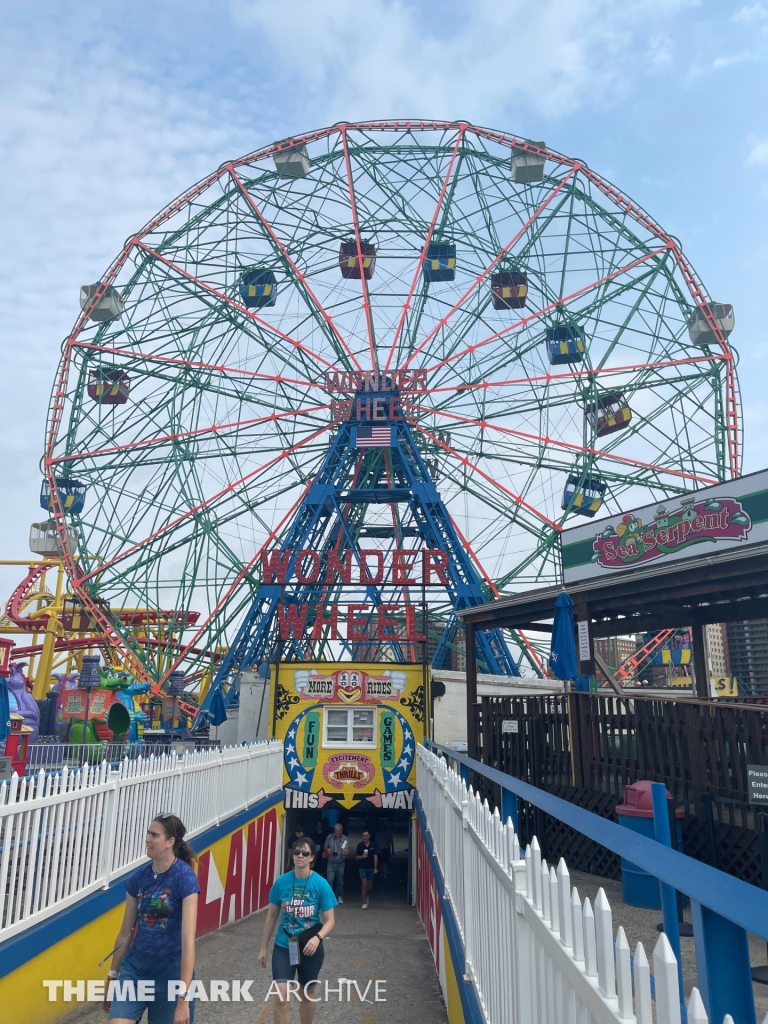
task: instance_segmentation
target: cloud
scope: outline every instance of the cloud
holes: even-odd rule
[[[750,24],[756,22],[768,20],[768,10],[760,3],[755,3],[743,7],[733,15],[732,20],[737,23]]]
[[[768,140],[764,140],[754,145],[746,161],[746,166],[764,166],[768,165]]]
[[[352,117],[414,114],[428,111],[428,116],[460,116],[489,121],[521,107],[547,117],[567,115],[586,103],[615,101],[628,89],[634,75],[667,58],[669,44],[662,29],[691,4],[688,0],[640,0],[632,4],[618,4],[605,0],[543,0],[535,6],[521,0],[478,0],[462,9],[463,17],[447,19],[437,13],[438,8],[404,3],[400,0],[297,0],[277,5],[271,0],[234,0],[231,10],[245,31],[256,30],[270,44],[275,64],[298,89],[303,89],[310,108],[321,94],[335,117]]]

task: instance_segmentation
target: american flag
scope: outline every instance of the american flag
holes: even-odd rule
[[[393,428],[390,426],[357,426],[355,434],[355,448],[391,447],[393,444]]]

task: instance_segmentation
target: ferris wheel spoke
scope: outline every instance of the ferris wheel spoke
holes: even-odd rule
[[[273,530],[269,532],[263,543],[248,562],[236,575],[235,579],[228,586],[202,624],[198,626],[195,633],[180,652],[174,665],[170,667],[169,672],[184,660],[187,652],[200,638],[204,634],[211,622],[215,620],[221,609],[225,607],[230,598],[236,591],[248,574],[252,572],[262,554],[267,548],[269,544],[274,543],[284,528],[299,508],[311,485],[311,480],[305,487]]]
[[[337,343],[341,346],[340,357],[344,354],[358,371],[362,371],[362,367],[342,336],[333,320],[310,285],[306,276],[300,269],[266,218],[232,165],[227,167],[231,176],[251,210],[292,272],[304,295],[310,303],[319,318],[317,321],[324,333],[330,331],[330,337],[325,334],[334,349]],[[323,360],[331,368],[331,364]]]
[[[444,177],[433,215],[422,248],[417,267],[412,280],[385,364],[384,371],[389,371],[407,317],[411,307],[411,302],[420,277],[428,248],[431,241],[444,200],[462,142],[465,136],[466,129],[463,125],[458,132],[446,173]]]
[[[416,424],[418,431],[433,444],[436,445],[464,466],[483,479],[502,491],[518,505],[523,508],[543,522],[560,531],[560,526],[543,513],[527,502],[520,496],[507,488],[484,471],[467,456],[462,455],[436,435],[420,425]]]
[[[447,324],[453,314],[460,309],[467,298],[472,295],[509,251],[519,240],[542,213],[557,196],[576,172],[572,168],[558,184],[539,205],[507,244],[475,279],[471,286],[466,290],[458,301],[454,304],[446,315],[442,317],[403,364],[403,368],[407,368],[410,363]],[[507,332],[499,332],[499,335]]]
[[[665,247],[642,255],[624,266],[620,267],[601,278],[576,290],[563,299],[551,303],[528,316],[480,341],[465,348],[426,368],[427,373],[431,373],[467,355],[471,354],[497,340],[521,329],[541,318],[541,317],[603,285],[607,281],[612,280],[630,271],[649,260],[658,256],[665,251]]]
[[[251,321],[316,361],[326,368],[333,368],[333,364],[298,340],[289,336],[247,308],[217,289],[198,278],[144,243],[138,240],[137,245],[155,260],[163,264],[174,273],[193,284],[195,288],[199,289],[215,298],[233,311]]]
[[[366,275],[363,269],[363,257],[353,177],[348,144],[346,128],[342,126],[340,130],[351,214],[357,250],[357,257],[361,284],[363,308],[366,323],[371,364],[371,370],[376,371],[378,367],[370,299]]]
[[[270,374],[247,369],[243,367],[186,358],[169,356],[158,353],[122,348],[98,343],[77,340],[73,344],[72,349],[80,349],[117,356],[134,359],[138,362],[154,363],[217,374],[229,379],[238,377],[279,384],[286,384],[306,389],[313,388],[323,390],[323,384],[317,381],[291,377],[284,374]]]
[[[129,453],[182,440],[188,440],[211,436],[224,439],[228,432],[241,430],[246,427],[251,427],[284,419],[292,419],[328,410],[331,404],[326,404],[281,412],[273,412],[264,416],[211,425],[206,427],[146,438],[120,445],[116,445],[101,449],[74,452],[51,458],[50,465],[57,465],[89,458],[96,458],[119,453]]]
[[[581,454],[585,454],[656,472],[685,478],[706,486],[716,483],[716,479],[672,468],[643,461],[591,447],[576,444],[548,436],[539,435],[503,426],[488,420],[480,420],[437,408],[420,405],[416,407],[418,411],[438,415],[455,422],[474,426],[487,431],[515,437],[538,444],[545,448],[551,446]]]
[[[659,370],[675,367],[722,361],[726,358],[720,353],[710,355],[693,356],[681,358],[597,368],[569,369],[556,373],[535,374],[528,376],[496,380],[482,380],[441,385],[430,385],[420,389],[420,394],[434,395],[443,393],[451,397],[469,392],[510,387],[526,388],[533,384],[545,384],[574,381],[615,374],[634,374],[639,371],[652,370]],[[664,382],[664,378],[659,378],[659,383]]]
[[[332,424],[328,424],[314,432],[308,437],[246,474],[217,493],[201,502],[142,540],[131,544],[127,549],[103,564],[99,569],[90,572],[81,577],[81,583],[123,560],[135,551],[175,529],[180,525],[218,501],[231,495],[244,484],[252,481],[260,474],[272,468],[280,462],[290,456],[293,452],[331,430]]]

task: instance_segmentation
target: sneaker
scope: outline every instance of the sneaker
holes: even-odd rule
[[[344,900],[342,896],[338,896],[337,899],[338,904],[343,904]]]
[[[368,908],[368,904],[367,902],[362,904],[362,909],[366,909]]]

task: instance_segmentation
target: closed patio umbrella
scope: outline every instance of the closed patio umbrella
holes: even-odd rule
[[[579,666],[574,635],[573,602],[567,592],[563,591],[556,600],[555,607],[549,665],[550,669],[560,680],[567,681],[573,679],[578,672]]]

